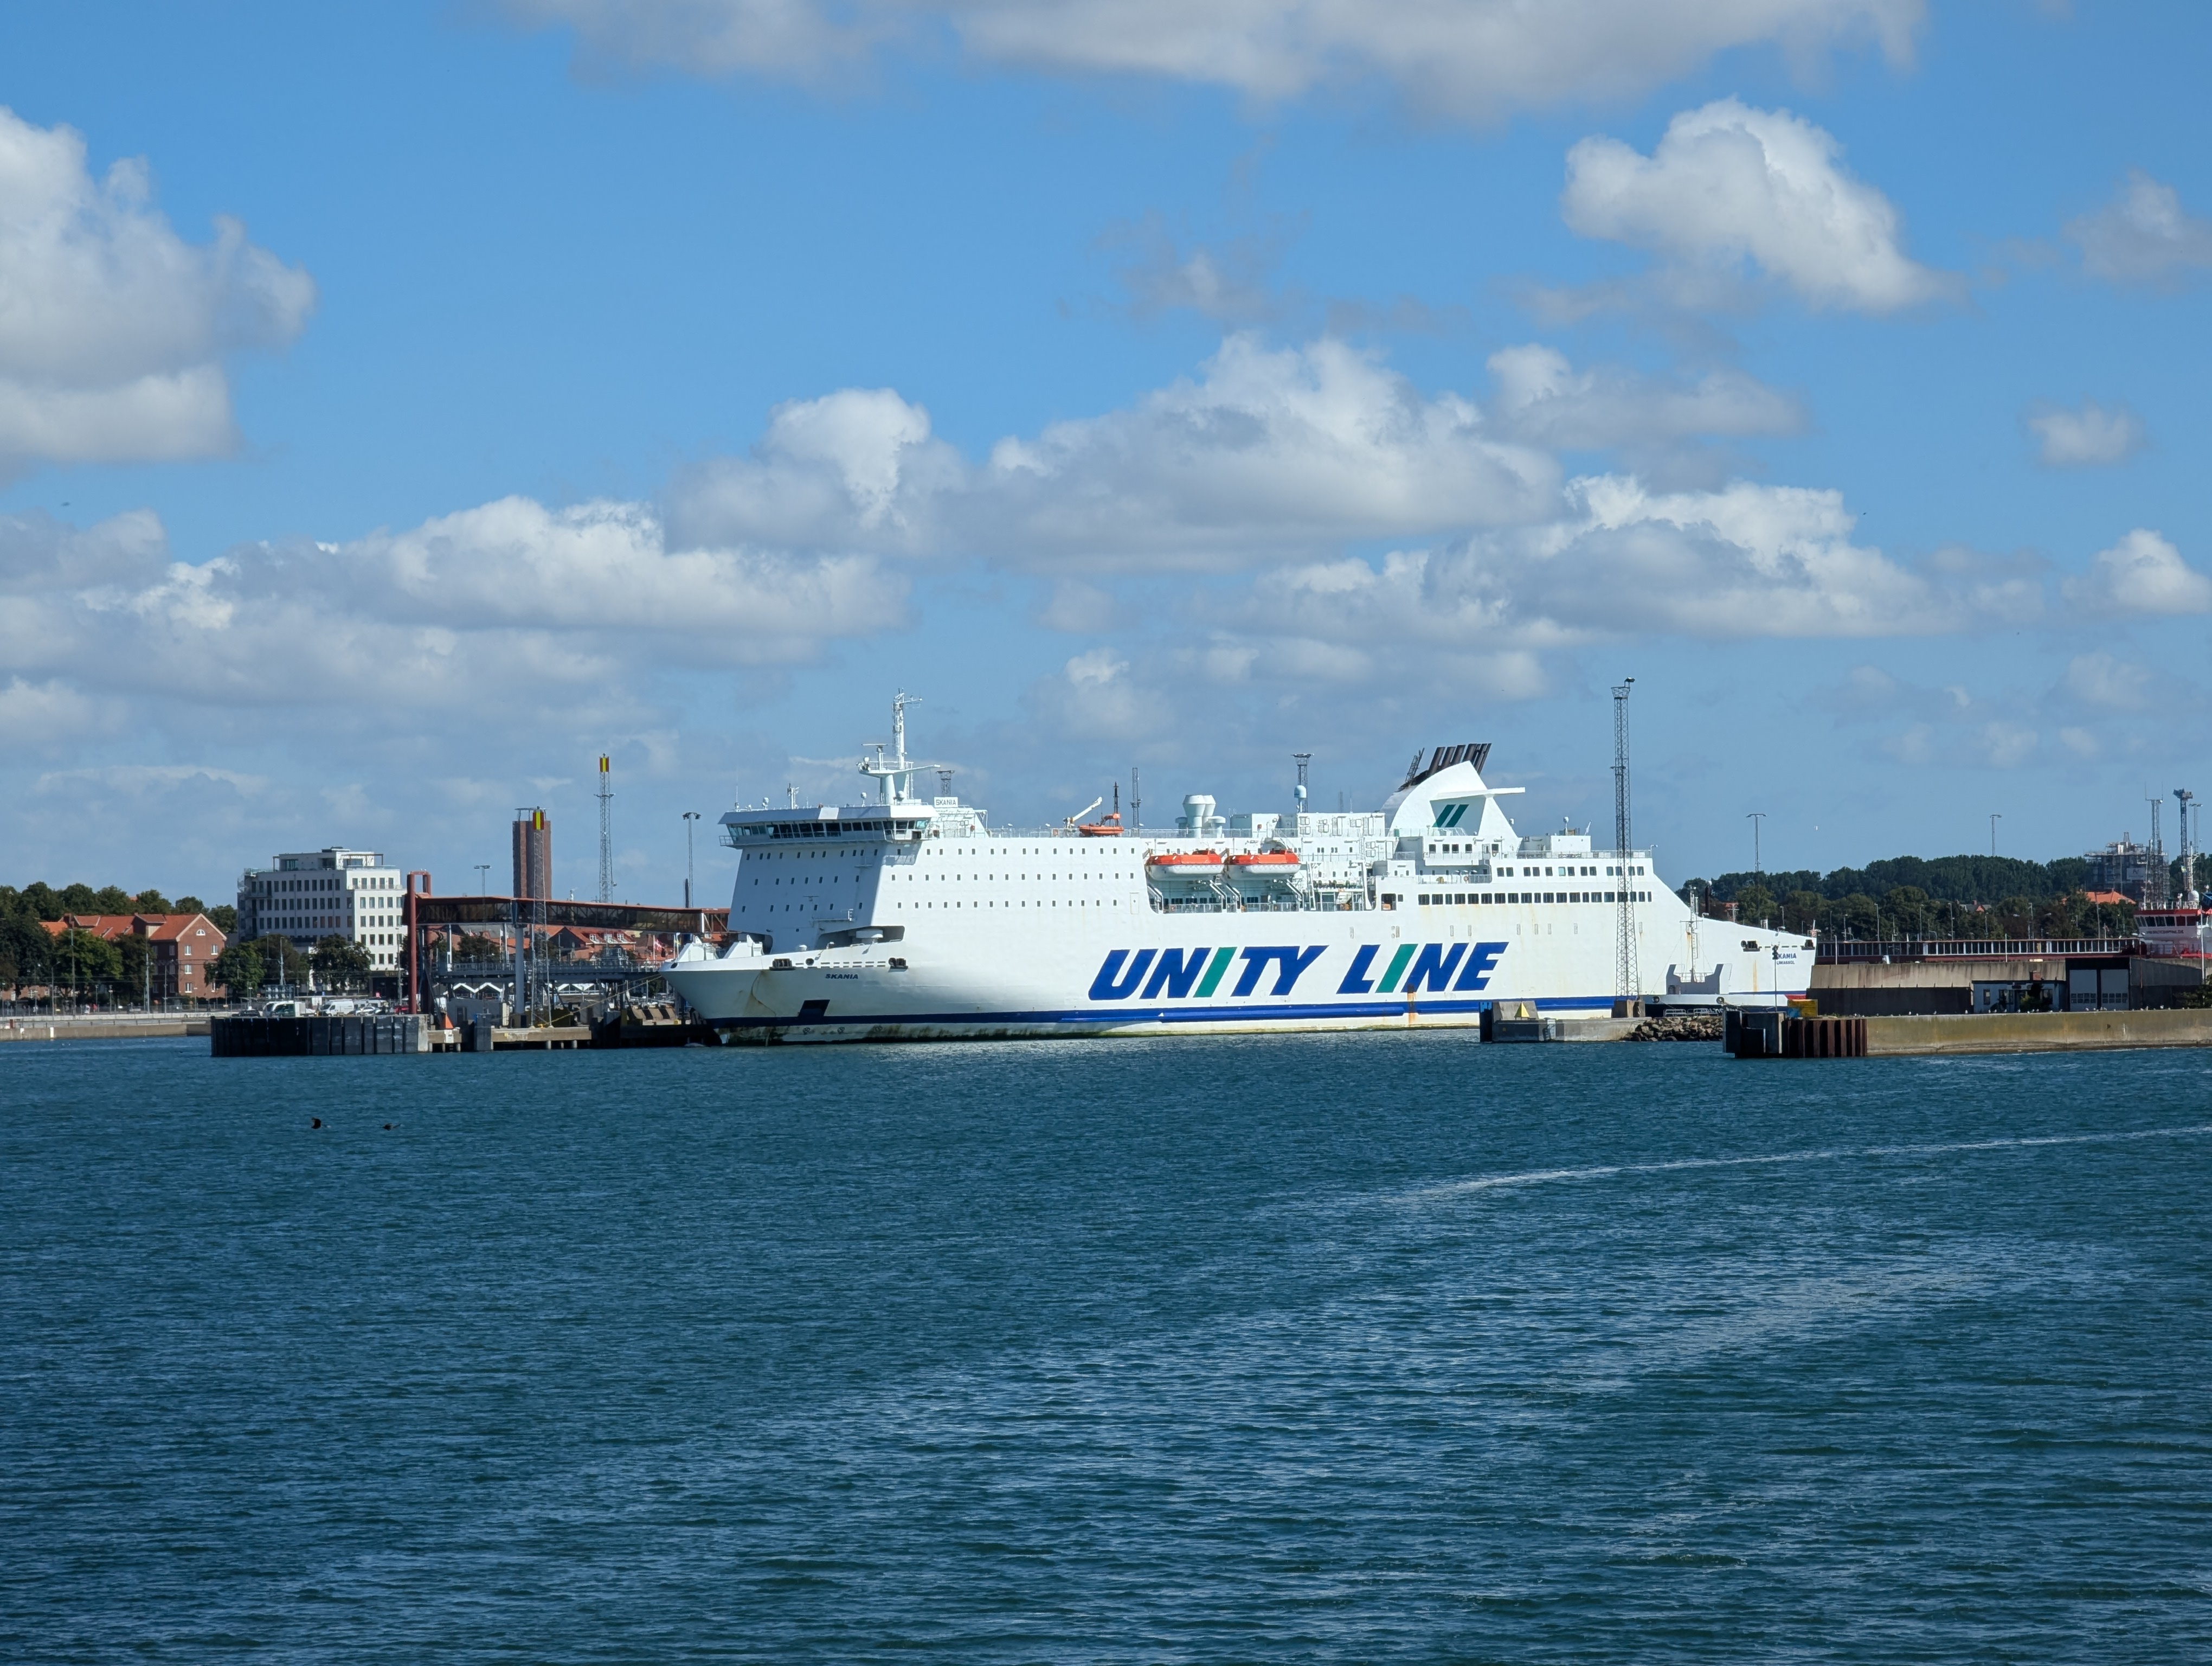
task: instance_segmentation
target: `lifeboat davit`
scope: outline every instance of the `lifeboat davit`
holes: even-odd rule
[[[1295,869],[1299,864],[1299,859],[1295,853],[1286,850],[1233,854],[1227,859],[1231,866],[1242,871],[1286,871]]]
[[[1224,864],[1224,855],[1218,850],[1194,850],[1191,851],[1158,853],[1148,858],[1147,865],[1156,875],[1171,878],[1209,879],[1219,875]]]

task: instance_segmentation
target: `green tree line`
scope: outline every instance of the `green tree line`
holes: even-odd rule
[[[196,897],[184,896],[173,902],[155,889],[131,893],[113,885],[96,889],[79,883],[58,888],[38,881],[22,887],[0,885],[0,985],[13,989],[27,984],[66,989],[80,996],[133,999],[145,988],[150,946],[136,937],[112,942],[74,927],[57,939],[43,925],[68,915],[201,913],[226,934],[235,928],[236,909],[228,903],[210,907]]]
[[[1975,854],[1940,858],[1898,857],[1822,873],[1811,870],[1727,873],[1684,885],[1683,895],[1736,904],[1738,917],[1794,930],[1863,939],[1918,938],[2006,939],[2128,937],[2135,933],[2135,905],[2093,903],[2086,894],[2087,863],[2078,856],[2045,862]]]
[[[229,944],[215,963],[214,976],[236,999],[276,990],[362,993],[372,987],[374,964],[367,950],[339,933],[330,933],[319,939],[311,952],[303,952],[286,937],[270,933],[253,940]]]
[[[172,900],[155,889],[131,893],[112,885],[95,889],[81,884],[56,888],[40,881],[22,887],[0,886],[0,988],[15,990],[28,986],[64,992],[81,1000],[136,1002],[148,988],[152,948],[144,939],[128,934],[110,940],[75,927],[56,937],[44,925],[75,915],[203,914],[228,939],[237,927],[237,910],[230,904],[209,905],[189,894]],[[275,988],[305,989],[311,986],[331,992],[362,992],[372,986],[373,964],[365,948],[337,933],[329,934],[304,953],[288,939],[271,933],[249,942],[228,941],[210,970],[214,982],[236,999]]]

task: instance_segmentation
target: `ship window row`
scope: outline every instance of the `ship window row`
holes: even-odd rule
[[[1025,873],[1007,875],[962,873],[958,875],[921,873],[904,874],[892,873],[886,876],[890,883],[905,882],[999,881],[1011,882],[1035,880],[1038,882],[1053,882],[1066,879],[1069,880],[1095,879],[1103,876],[1094,873],[1042,874],[1033,876]]]
[[[1447,906],[1493,904],[1616,903],[1619,900],[1618,893],[1611,891],[1574,891],[1567,892],[1479,892],[1424,893],[1417,898],[1420,906]],[[1631,892],[1632,901],[1650,902],[1651,892],[1638,891]]]
[[[1055,901],[1004,901],[987,899],[974,902],[973,905],[979,909],[1012,909],[1075,907],[1089,907],[1091,899],[1072,899],[1065,903]],[[917,909],[960,909],[969,905],[964,900],[939,901],[919,901],[911,905]],[[902,910],[908,906],[905,902],[892,903],[894,909]]]
[[[780,838],[820,838],[872,833],[877,834],[895,830],[895,824],[888,820],[864,821],[814,821],[748,824],[732,829],[739,836],[771,836]]]
[[[1492,871],[1498,878],[1601,877],[1597,866],[1560,865],[1556,866],[1498,866]],[[1644,866],[1632,864],[1626,868],[1626,877],[1642,876],[1645,873]],[[1603,877],[1620,877],[1623,872],[1620,867],[1609,866],[1603,869]]]
[[[973,902],[976,909],[1073,908],[1091,906],[1091,899],[1071,899],[1064,903],[1057,901],[1000,901],[988,899]],[[962,909],[969,905],[966,900],[938,901],[919,901],[911,905],[916,909]],[[813,905],[810,903],[763,905],[763,912],[803,911]],[[890,906],[902,911],[909,905],[901,901]],[[750,913],[750,905],[740,905],[738,911],[741,915]]]

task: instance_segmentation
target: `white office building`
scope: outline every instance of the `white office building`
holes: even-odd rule
[[[380,854],[333,847],[314,852],[279,854],[271,867],[248,871],[241,877],[237,895],[238,933],[233,940],[247,941],[270,933],[284,936],[304,952],[324,937],[338,934],[362,945],[376,970],[395,970],[400,964],[404,933],[404,873]]]

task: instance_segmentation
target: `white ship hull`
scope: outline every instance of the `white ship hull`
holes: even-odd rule
[[[910,801],[891,785],[881,804],[732,812],[721,819],[741,854],[725,953],[694,944],[665,969],[669,983],[730,1042],[810,1042],[1171,1035],[1476,1026],[1493,1006],[1524,1006],[1546,1013],[1609,1013],[1619,997],[1623,926],[1634,941],[1630,994],[1681,1004],[1773,1006],[1807,989],[1814,952],[1804,939],[1696,916],[1651,873],[1647,853],[1599,853],[1579,834],[1519,837],[1475,764],[1463,760],[1413,773],[1381,812],[1212,818],[1212,800],[1192,799],[1175,835],[1152,838],[994,831],[957,800]],[[1200,849],[1297,854],[1299,862],[1203,879],[1175,873],[1151,858]],[[912,773],[899,763],[870,771],[890,778]]]

